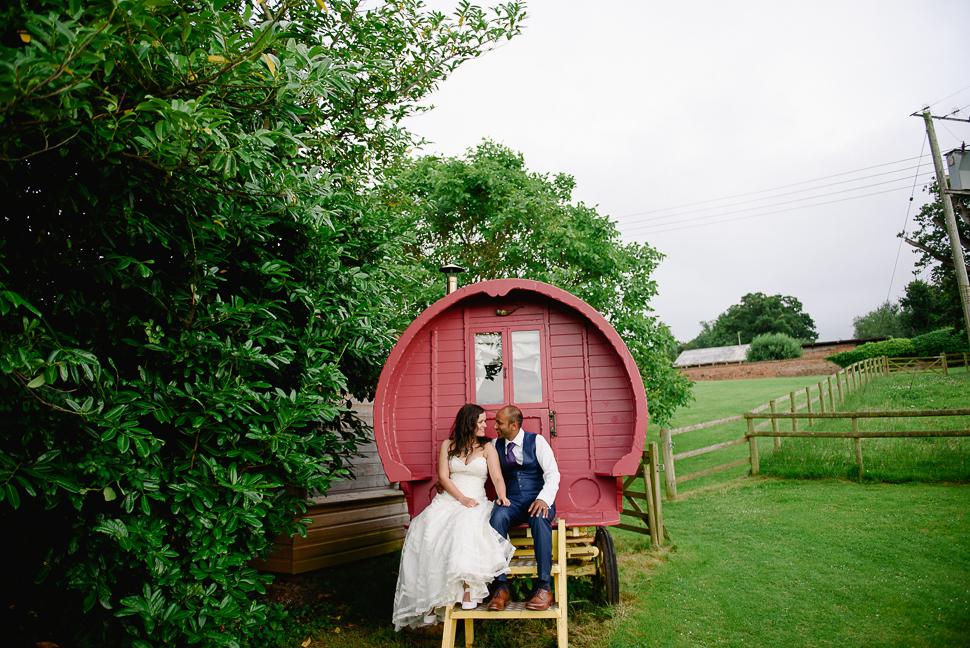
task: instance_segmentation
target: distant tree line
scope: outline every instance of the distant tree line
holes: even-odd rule
[[[797,340],[812,341],[817,339],[814,320],[803,308],[802,304],[796,297],[781,295],[768,295],[758,292],[747,294],[741,299],[741,303],[733,305],[712,321],[701,322],[702,331],[699,335],[685,344],[679,346],[679,351],[743,344],[749,344],[758,336],[769,334],[780,334]]]

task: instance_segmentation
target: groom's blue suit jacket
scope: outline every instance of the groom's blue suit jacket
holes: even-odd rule
[[[498,452],[508,499],[514,502],[530,502],[534,501],[544,486],[543,471],[536,457],[536,434],[527,432],[524,436],[523,453],[523,464],[509,464],[507,460],[507,441],[503,438],[498,439],[496,446]]]

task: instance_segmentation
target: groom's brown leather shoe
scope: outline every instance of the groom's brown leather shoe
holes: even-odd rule
[[[534,596],[526,605],[526,610],[543,611],[548,609],[552,600],[552,594],[550,590],[539,589]]]
[[[504,588],[500,588],[495,593],[488,605],[488,611],[503,611],[508,603],[510,598],[508,589]]]

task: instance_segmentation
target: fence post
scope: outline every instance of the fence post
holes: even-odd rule
[[[752,476],[759,474],[759,459],[757,443],[757,438],[754,434],[754,418],[749,418],[746,413],[748,433],[748,435],[751,463],[751,472]]]
[[[882,357],[883,361],[884,375],[888,378],[890,374],[889,373],[889,363],[888,356],[884,356]]]
[[[661,438],[661,449],[664,467],[664,477],[666,489],[666,496],[668,500],[674,500],[677,496],[677,491],[675,469],[675,463],[673,457],[671,436],[669,428],[661,428],[660,432]]]
[[[851,394],[851,391],[857,387],[856,382],[855,368],[857,363],[855,363],[846,368],[848,372],[851,377],[851,385],[847,376],[847,389]]]
[[[652,483],[652,499],[650,502],[650,507],[654,513],[651,529],[652,540],[655,533],[656,542],[656,546],[659,547],[663,544],[663,526],[662,509],[660,493],[660,483],[658,467],[658,446],[657,442],[652,442],[648,445],[651,459],[649,474],[645,472],[645,477],[648,477]]]
[[[834,412],[836,408],[834,401],[834,397],[832,383],[832,378],[830,374],[827,379],[828,390],[829,396],[830,409]]]
[[[810,391],[810,387],[806,387],[805,391],[807,398],[807,412],[811,415],[813,413],[811,400],[812,400]],[[808,425],[811,427],[813,424],[813,418],[808,416]]]
[[[836,383],[838,388],[840,404],[844,403],[844,396],[842,384],[842,378],[845,373],[845,369],[841,369],[836,375]]]
[[[776,399],[770,400],[770,410],[773,415],[771,419],[772,429],[773,432],[778,432],[779,430],[778,420],[773,416],[777,413],[776,404]],[[781,447],[781,438],[775,435],[774,440],[774,449],[778,451]]]
[[[825,399],[823,389],[823,383],[820,381],[818,384],[820,413],[826,413]]]
[[[948,375],[948,368],[946,354],[944,353],[941,356],[942,358],[943,375]]]
[[[796,392],[792,391],[794,392],[790,392],[791,413],[797,413],[797,405],[796,403],[797,399]],[[797,418],[792,418],[792,431],[797,433],[798,429],[798,422]]]
[[[859,431],[858,418],[854,416],[852,418],[852,426],[853,432],[856,436],[853,438],[856,461],[858,468],[859,479],[862,480],[864,473],[862,452],[861,443],[861,439],[858,435]]]

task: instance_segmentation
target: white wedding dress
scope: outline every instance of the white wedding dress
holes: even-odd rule
[[[392,618],[396,632],[405,626],[414,628],[428,624],[424,618],[434,609],[443,617],[443,607],[463,601],[465,583],[470,587],[472,601],[481,602],[488,594],[487,586],[498,575],[507,572],[514,548],[507,538],[501,536],[490,526],[489,521],[494,504],[487,499],[484,486],[488,471],[486,457],[477,457],[467,465],[456,456],[449,459],[450,478],[462,494],[479,502],[477,507],[466,507],[446,491],[437,495],[428,507],[412,521],[403,545]]]

